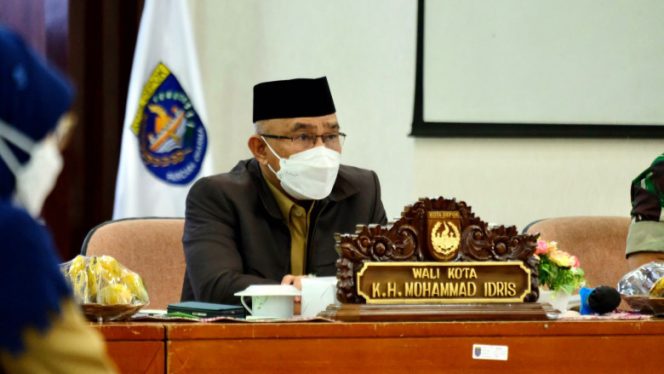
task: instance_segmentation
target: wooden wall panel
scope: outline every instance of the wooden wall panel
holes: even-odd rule
[[[69,225],[63,247],[63,257],[72,257],[79,252],[83,239],[89,230],[101,222],[111,219],[113,204],[115,183],[126,97],[134,49],[143,1],[100,1],[70,0],[69,17],[70,71],[77,86],[78,94],[75,108],[79,118],[79,127],[71,146],[67,160],[72,166],[73,174],[68,181],[68,189],[71,193],[67,198],[67,205],[72,208],[68,216]]]
[[[511,373],[626,372],[660,372],[662,367],[658,359],[664,326],[661,321],[606,321],[573,321],[511,322],[507,321],[467,322],[325,323],[187,324],[166,324],[167,368],[170,372],[236,372],[251,373],[272,372],[295,373],[343,373],[347,372],[412,373],[430,373],[507,372]],[[473,357],[474,344],[507,346],[507,360],[480,360]]]

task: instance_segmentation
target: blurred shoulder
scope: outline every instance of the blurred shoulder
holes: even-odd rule
[[[12,286],[3,288],[2,297],[11,303],[11,308],[0,308],[0,321],[4,327],[0,339],[0,348],[18,351],[22,349],[22,332],[28,325],[43,331],[50,323],[50,316],[59,313],[61,299],[70,297],[70,290],[60,271],[54,245],[46,228],[37,222],[24,210],[4,201],[0,205],[0,234],[4,242],[0,249],[0,284]]]
[[[25,210],[6,201],[0,202],[0,234],[4,238],[29,238],[35,235],[41,235],[44,229],[41,225],[34,220]]]
[[[57,268],[59,260],[55,250],[55,246],[46,227],[36,221],[23,209],[7,203],[0,203],[0,235],[3,239],[3,245],[0,250],[0,265],[12,264],[12,268],[22,271],[28,269],[40,269],[40,270]],[[3,266],[6,273],[11,271],[7,267]]]

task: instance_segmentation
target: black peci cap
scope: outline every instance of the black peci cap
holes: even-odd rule
[[[264,82],[254,86],[253,118],[253,122],[270,119],[302,117],[313,117],[331,114],[336,112],[332,97],[326,77],[312,79],[296,79]]]

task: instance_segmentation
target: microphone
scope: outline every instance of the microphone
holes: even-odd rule
[[[603,314],[613,312],[619,305],[621,301],[621,296],[615,288],[608,286],[599,286],[595,288],[589,288],[585,287],[581,288],[579,293],[581,301],[580,314],[584,315],[593,314]]]

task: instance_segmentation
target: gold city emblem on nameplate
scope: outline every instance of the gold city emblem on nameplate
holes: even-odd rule
[[[461,240],[460,219],[460,215],[458,211],[428,211],[427,216],[428,248],[431,256],[440,261],[447,261],[453,259],[457,254]]]

